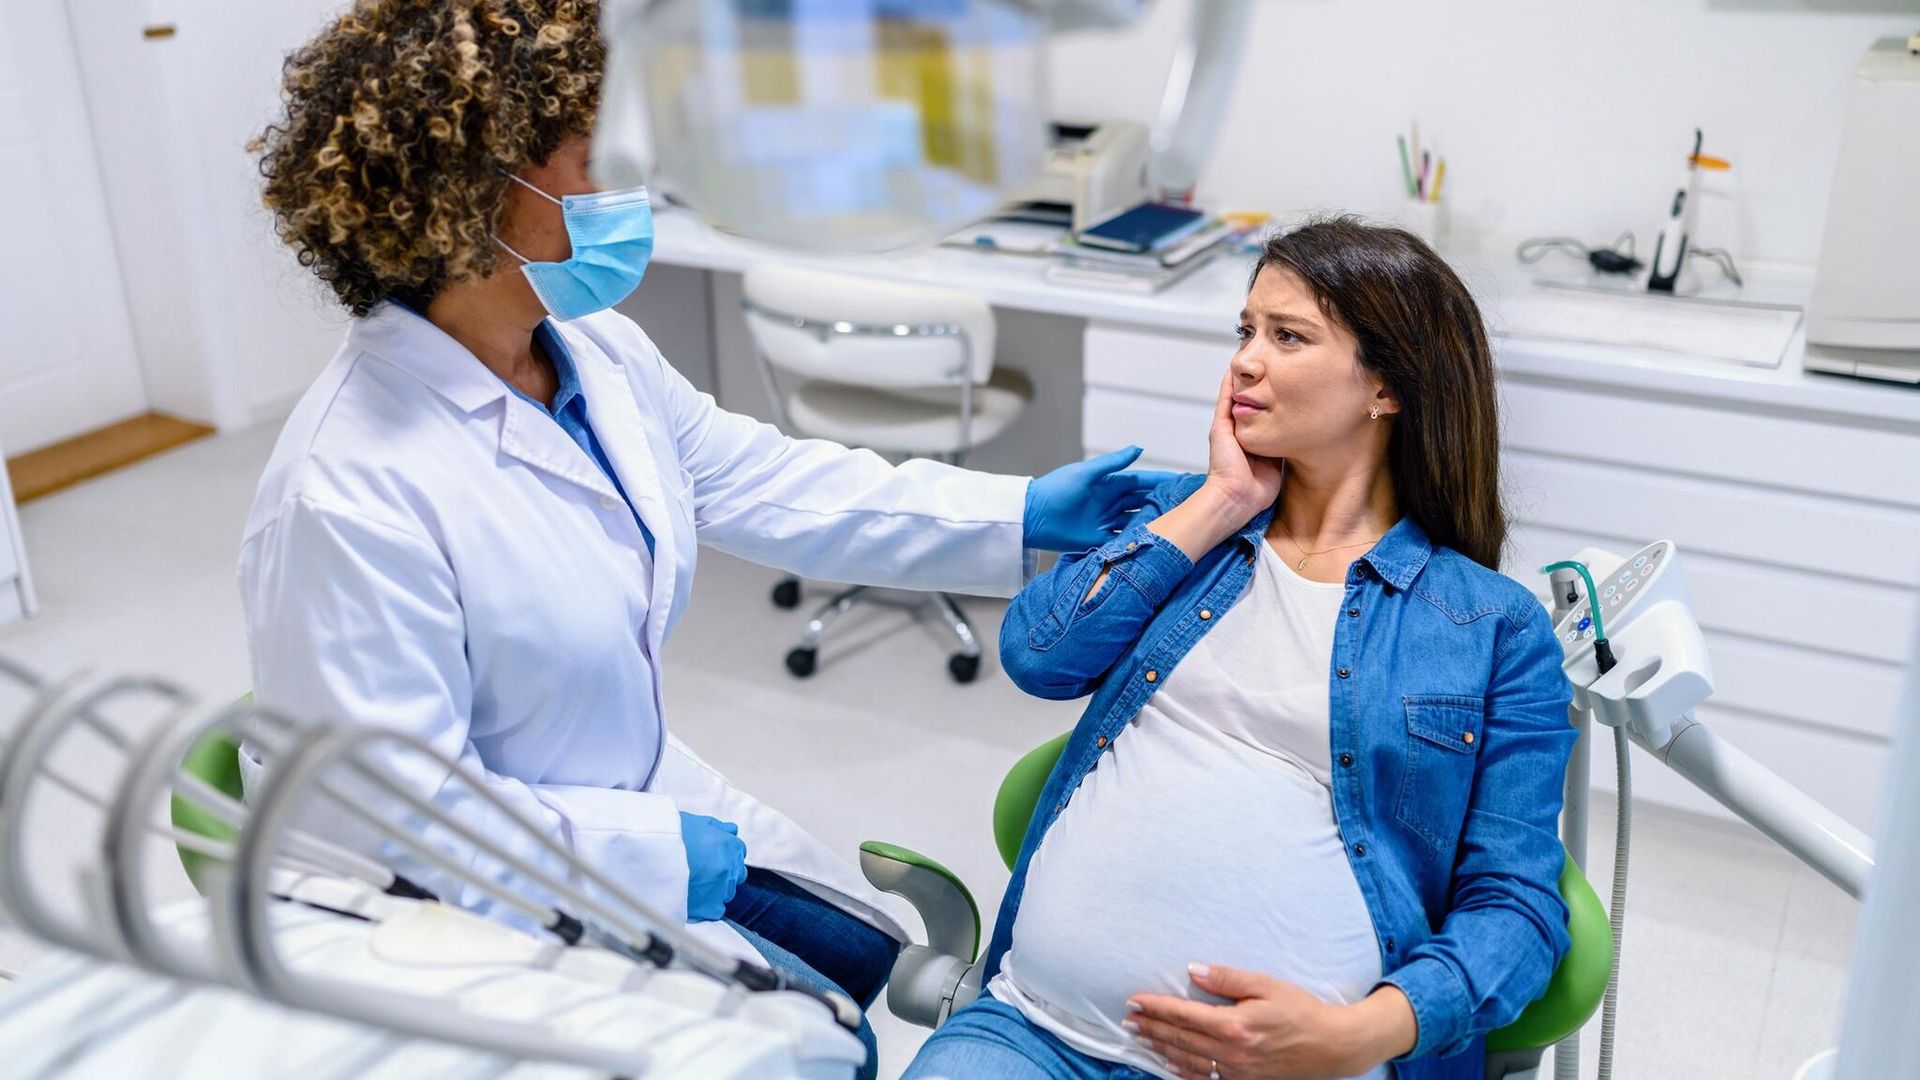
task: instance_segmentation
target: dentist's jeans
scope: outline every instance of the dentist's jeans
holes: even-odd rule
[[[978,1077],[999,1080],[1154,1080],[1153,1075],[1134,1067],[1085,1055],[1030,1022],[1016,1009],[983,993],[976,1001],[956,1013],[927,1040],[900,1080],[973,1080]]]
[[[769,964],[793,981],[818,990],[839,990],[851,998],[864,1010],[871,1006],[886,982],[901,945],[877,929],[844,912],[771,871],[752,867],[726,908],[725,920],[759,949]],[[877,1072],[877,1045],[871,1026],[863,1019],[858,1035],[868,1050],[867,1064],[856,1074],[859,1080],[873,1080]]]

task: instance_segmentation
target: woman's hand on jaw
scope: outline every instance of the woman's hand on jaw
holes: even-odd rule
[[[1299,987],[1268,975],[1197,964],[1190,966],[1191,981],[1203,991],[1232,1000],[1233,1005],[1212,1005],[1167,995],[1140,994],[1128,1001],[1131,1018],[1123,1023],[1146,1048],[1165,1059],[1177,1073],[1192,1080],[1208,1080],[1216,1066],[1222,1080],[1301,1080],[1355,1076],[1411,1051],[1417,1039],[1417,1023],[1409,1002],[1398,988],[1385,983],[1365,999],[1352,1005],[1330,1004]]]
[[[1178,506],[1148,524],[1150,529],[1178,546],[1195,561],[1276,501],[1283,475],[1277,460],[1247,454],[1237,439],[1232,413],[1233,375],[1230,369],[1222,380],[1209,433],[1210,468],[1203,486]]]

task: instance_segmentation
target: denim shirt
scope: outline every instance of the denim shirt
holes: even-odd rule
[[[1565,853],[1555,830],[1574,733],[1567,716],[1571,693],[1547,611],[1524,586],[1433,542],[1411,518],[1403,519],[1348,570],[1328,675],[1333,807],[1347,856],[1376,930],[1385,981],[1404,991],[1418,1020],[1418,1043],[1395,1065],[1402,1080],[1479,1080],[1485,1034],[1510,1022],[1543,991],[1569,943],[1566,909],[1556,885]],[[994,976],[1009,946],[1030,860],[1078,787],[1186,653],[1242,595],[1251,577],[1272,509],[1195,562],[1145,525],[1199,489],[1204,477],[1186,476],[1159,487],[1125,534],[1090,552],[1065,557],[1014,598],[1000,633],[1003,667],[1023,691],[1054,700],[1093,694],[1041,795],[999,912],[982,982]],[[1203,794],[1178,793],[1190,799],[1195,828],[1207,828]],[[1086,598],[1103,568],[1110,574],[1098,593]]]

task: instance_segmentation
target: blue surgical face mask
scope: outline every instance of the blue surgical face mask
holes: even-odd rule
[[[556,198],[515,175],[508,178],[560,206],[571,245],[571,256],[562,262],[535,262],[495,239],[524,264],[521,268],[548,312],[557,319],[571,320],[613,307],[632,293],[641,283],[653,249],[654,229],[649,198],[644,187]]]

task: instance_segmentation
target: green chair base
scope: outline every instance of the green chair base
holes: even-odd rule
[[[214,788],[236,799],[242,798],[242,782],[239,764],[239,743],[225,733],[213,732],[197,741],[182,759],[180,768],[185,772],[206,782]],[[180,830],[222,842],[232,842],[236,837],[236,831],[224,821],[175,794],[171,801],[170,813],[173,825]],[[200,853],[179,848],[178,853],[185,871],[197,890],[204,896],[208,893],[213,860]]]

